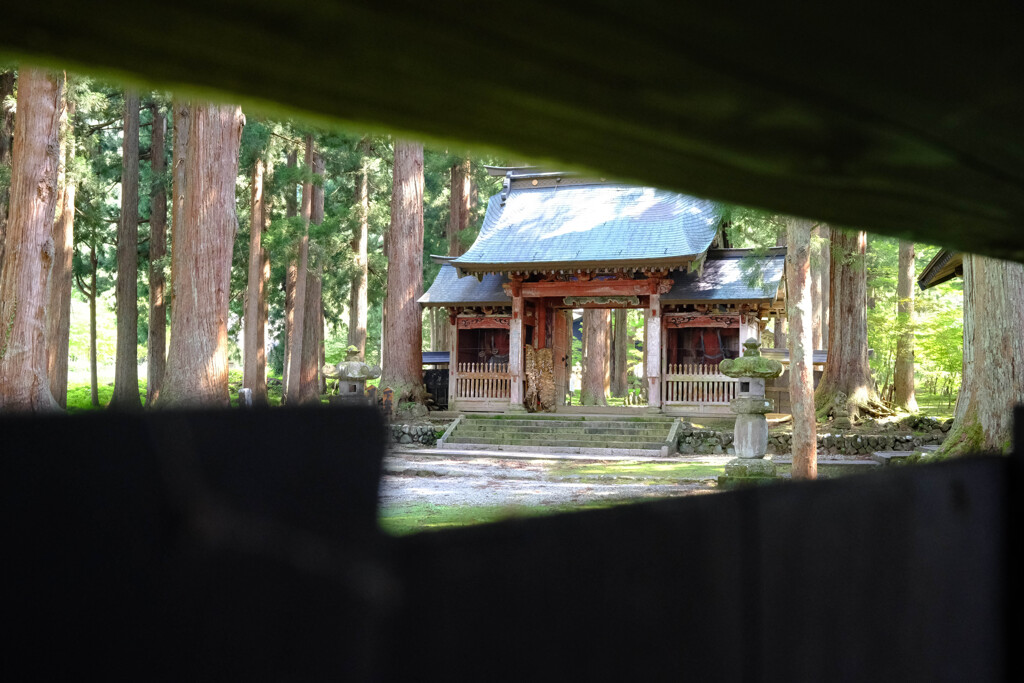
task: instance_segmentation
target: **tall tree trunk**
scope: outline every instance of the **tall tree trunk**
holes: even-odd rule
[[[470,161],[468,158],[450,167],[450,199],[449,206],[450,210],[447,231],[449,242],[448,256],[461,256],[465,250],[461,240],[463,231],[468,227],[470,215],[470,192],[471,170]]]
[[[324,309],[324,279],[322,274],[319,283],[321,290],[317,297],[321,303],[321,309],[319,309],[319,325],[316,326],[316,331],[319,332],[319,343],[315,345],[319,351],[319,356],[316,360],[316,378],[317,388],[319,395],[323,395],[327,393],[327,375],[324,374],[324,368],[327,364],[327,339],[326,335],[327,325],[327,313]]]
[[[918,406],[915,395],[914,378],[914,322],[915,254],[915,248],[913,242],[901,241],[899,246],[897,294],[898,298],[898,317],[899,333],[897,345],[894,380],[894,403],[899,407],[912,412],[917,412]]]
[[[613,361],[612,366],[613,373],[612,394],[617,397],[624,397],[628,392],[628,309],[615,309],[614,314]]]
[[[304,225],[304,231],[299,241],[293,304],[292,326],[289,341],[289,359],[287,392],[286,397],[289,405],[298,405],[304,400],[303,371],[303,346],[305,342],[305,313],[308,285],[309,231],[312,203],[312,182],[306,181],[303,185],[301,214]],[[306,135],[304,163],[310,173],[313,169],[314,145],[312,135]]]
[[[90,246],[90,288],[88,294],[89,302],[90,346],[89,351],[90,373],[90,393],[92,406],[96,408],[100,406],[98,386],[97,327],[97,300],[98,294],[97,283],[98,259],[96,254],[95,241],[95,236]]]
[[[779,316],[775,316],[773,327],[774,347],[778,349],[788,348],[787,342],[787,338],[785,330],[785,319]],[[777,235],[776,247],[786,246],[787,240],[786,228],[783,224]]]
[[[256,373],[258,393],[262,394],[264,402],[269,403],[269,396],[266,380],[267,373],[266,366],[266,337],[269,321],[269,294],[271,271],[270,251],[262,245],[261,239],[261,277],[259,309],[259,326],[263,331],[263,336],[257,344],[257,369]],[[273,209],[272,204],[272,196],[265,196],[263,203],[261,231],[264,235],[269,228]],[[266,161],[265,176],[272,177],[273,173],[272,161]]]
[[[810,221],[802,219],[790,219],[787,228],[787,254],[786,259],[787,297],[787,317],[789,321],[790,381],[790,398],[792,406],[793,431],[792,436],[792,476],[796,479],[815,479],[817,474],[816,447],[816,421],[814,401],[812,337],[813,317]]]
[[[775,316],[773,323],[773,328],[774,344],[775,348],[788,348],[787,337],[785,329],[785,319],[781,316]]]
[[[311,257],[307,267],[305,305],[302,317],[304,326],[301,365],[301,375],[300,402],[304,405],[319,405],[319,365],[321,340],[323,336],[321,319],[322,299],[322,258],[315,244],[310,249]],[[324,192],[322,184],[311,184],[310,224],[319,225],[324,221]],[[324,161],[321,155],[313,153],[312,172],[322,177],[324,172]]]
[[[832,316],[827,363],[815,395],[816,410],[821,417],[827,415],[838,392],[843,392],[849,398],[851,418],[862,411],[875,415],[885,415],[890,413],[879,401],[872,385],[868,360],[866,309],[866,233],[862,232],[833,229],[831,234],[830,309]]]
[[[164,270],[167,243],[166,234],[167,210],[165,138],[166,132],[166,116],[158,104],[153,103],[152,108],[151,169],[153,178],[150,200],[149,326],[147,344],[147,383],[146,406],[152,405],[159,395],[166,364],[166,286]]]
[[[829,341],[829,335],[831,276],[831,237],[832,231],[830,226],[826,224],[820,224],[818,228],[818,234],[821,239],[820,259],[822,264],[816,275],[820,281],[819,288],[821,309],[820,314],[821,345],[815,348],[827,348]]]
[[[191,127],[191,112],[187,102],[175,99],[172,103],[173,123],[172,181],[171,279],[168,293],[165,294],[165,300],[174,300],[174,274],[183,270],[177,261],[178,257],[177,243],[176,239],[179,226],[184,222],[183,215],[186,186],[185,181],[185,169],[187,148]]]
[[[14,130],[14,118],[13,109],[6,105],[7,99],[14,94],[15,74],[13,70],[0,72],[0,168],[11,166],[11,152]],[[2,273],[5,235],[8,218],[10,188],[6,185],[0,185],[0,273]]]
[[[74,157],[73,121],[75,110],[75,101],[66,100],[66,110],[63,119],[63,134],[60,149],[60,161],[59,182],[63,189],[59,193],[58,214],[53,226],[54,257],[48,287],[47,322],[48,372],[51,394],[61,408],[66,408],[67,398],[71,292],[72,288],[72,259],[74,251],[74,236],[73,232],[76,186],[74,177],[66,173],[71,161]]]
[[[263,355],[262,350],[265,334],[262,317],[262,306],[265,296],[264,292],[262,235],[264,222],[264,163],[262,158],[257,158],[253,166],[251,182],[250,232],[247,291],[245,299],[243,357],[243,386],[251,390],[254,404],[265,405],[267,401],[265,377],[260,376],[259,360]]]
[[[50,392],[46,347],[46,291],[54,250],[51,234],[56,209],[60,118],[63,75],[23,66],[20,77],[13,147],[13,161],[10,192],[10,216],[7,228],[5,262],[0,278],[0,412],[22,411],[35,413],[59,409]]]
[[[181,224],[175,230],[174,264],[181,269],[171,274],[174,285],[171,309],[171,333],[166,371],[157,407],[229,406],[227,326],[232,249],[236,231],[235,190],[243,117],[239,106],[194,103],[191,108],[191,125],[185,160],[185,193]]]
[[[401,401],[422,401],[424,396],[422,381],[422,333],[421,310],[417,301],[422,293],[422,258],[424,229],[423,214],[423,145],[396,139],[394,153],[393,188],[388,250],[389,254],[386,310],[383,353],[383,375],[379,386],[394,389],[395,406]]]
[[[358,349],[360,359],[365,359],[365,350],[367,338],[368,310],[368,225],[369,199],[368,142],[365,138],[360,144],[361,164],[360,172],[356,184],[355,204],[359,215],[359,227],[353,244],[356,257],[356,272],[351,282],[349,312],[348,344]]]
[[[286,402],[288,397],[289,377],[291,366],[291,353],[294,324],[294,307],[295,287],[298,270],[298,255],[289,259],[286,270],[284,287],[285,291],[285,309],[283,383],[282,401]],[[286,188],[286,207],[285,218],[295,218],[298,214],[298,209],[295,192],[295,186]],[[289,169],[294,169],[297,165],[298,150],[290,149],[286,156],[286,164]]]
[[[607,405],[607,398],[609,391],[609,341],[610,311],[606,309],[585,309],[583,316],[584,333],[586,346],[583,362],[583,372],[581,392],[581,405]]]
[[[964,284],[964,353],[962,382],[955,409],[954,424],[940,452],[950,455],[959,455],[981,452],[1010,453],[1013,425],[1013,407],[1024,403],[1024,265],[964,253],[963,260]]]
[[[827,270],[827,266],[823,260],[820,236],[820,225],[812,231],[810,258],[810,274],[809,278],[811,290],[812,318],[812,333],[810,343],[812,349],[822,349],[824,342],[822,334],[823,330],[822,321],[823,306],[822,301],[822,273]]]
[[[139,214],[138,210],[139,186],[139,94],[132,89],[125,92],[121,193],[121,213],[118,226],[117,243],[116,313],[117,323],[117,335],[114,389],[109,407],[118,410],[133,410],[141,408],[138,383],[138,234]]]

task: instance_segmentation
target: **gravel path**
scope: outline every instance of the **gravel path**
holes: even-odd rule
[[[403,452],[390,454],[385,461],[385,475],[382,483],[381,500],[384,507],[423,503],[464,506],[557,505],[615,499],[638,499],[690,495],[716,491],[712,480],[671,482],[614,479],[573,475],[565,472],[565,461],[536,459],[504,459],[458,456],[419,455],[414,453]]]

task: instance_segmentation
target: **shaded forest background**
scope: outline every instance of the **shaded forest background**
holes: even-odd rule
[[[267,366],[270,377],[280,377],[284,371],[286,272],[304,223],[295,213],[304,181],[320,185],[324,196],[324,219],[310,231],[310,258],[322,273],[322,305],[325,324],[324,358],[328,364],[341,361],[350,342],[349,307],[353,281],[357,274],[360,173],[365,169],[368,179],[368,300],[366,360],[380,363],[383,306],[387,288],[387,243],[389,227],[394,140],[388,137],[313,128],[298,121],[271,119],[246,111],[236,184],[238,230],[235,238],[230,292],[229,355],[233,371],[241,371],[243,318],[252,223],[250,197],[256,160],[265,162],[264,190],[269,214],[263,245],[270,255],[271,273],[268,295]],[[69,355],[69,406],[78,404],[74,396],[89,379],[89,298],[95,298],[97,315],[96,341],[102,404],[113,378],[116,346],[115,286],[117,271],[117,229],[120,216],[125,94],[123,87],[68,73],[67,89],[66,182],[76,185],[73,269],[74,282]],[[502,179],[489,176],[484,165],[508,165],[508,158],[428,145],[424,152],[424,216],[423,283],[428,287],[439,267],[429,257],[453,250],[450,227],[453,169],[469,168],[469,218],[455,239],[462,250],[470,245],[479,231],[488,198],[500,190]],[[169,255],[155,257],[150,250],[150,197],[159,189],[170,190],[173,119],[170,93],[141,93],[139,115],[138,359],[146,363],[151,266],[170,276]],[[958,279],[916,294],[915,373],[919,392],[956,400],[962,361],[962,281]],[[891,387],[897,340],[908,323],[897,314],[898,240],[871,235],[867,241],[868,333],[873,377],[879,393],[885,397]],[[771,222],[750,215],[732,235],[735,246],[769,247],[779,242]],[[306,136],[312,136],[323,170],[313,178],[300,161]],[[642,332],[635,312],[628,320],[629,366],[639,365],[641,356],[634,342]],[[161,150],[153,148],[153,120],[168,120]],[[917,245],[916,271],[933,257],[938,248]],[[2,93],[5,116],[14,115],[16,100],[14,90]],[[433,348],[429,314],[424,315],[423,349]],[[0,165],[0,195],[10,181],[10,163]],[[820,259],[822,239],[815,237],[811,257]],[[581,343],[574,341],[574,365],[580,366]],[[162,172],[154,161],[158,154],[164,161]],[[774,341],[769,327],[766,346]],[[147,373],[140,367],[140,386]]]

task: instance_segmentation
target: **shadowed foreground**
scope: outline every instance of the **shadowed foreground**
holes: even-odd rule
[[[676,499],[393,538],[382,533],[375,520],[385,432],[375,411],[357,410],[163,413],[0,420],[5,437],[2,478],[10,575],[3,598],[10,623],[19,625],[8,642],[9,669],[29,667],[39,679],[98,669],[152,679],[269,678],[408,681],[441,670],[451,679],[659,679],[690,672],[698,680],[1001,680],[1011,673],[1007,638],[1017,614],[1009,555],[1020,494],[1020,458],[975,458],[863,476]]]

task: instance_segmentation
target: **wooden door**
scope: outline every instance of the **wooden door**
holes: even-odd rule
[[[568,391],[569,364],[571,360],[568,317],[572,311],[562,310],[556,310],[553,315],[552,344],[552,355],[555,391],[555,405],[565,405],[565,397]]]

